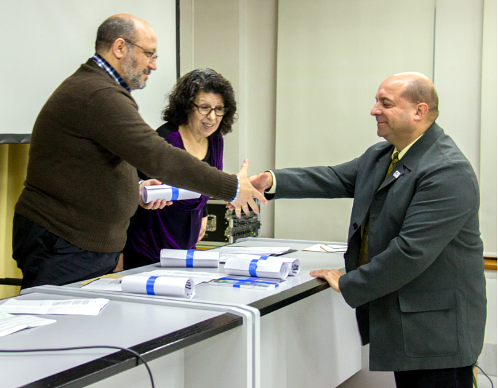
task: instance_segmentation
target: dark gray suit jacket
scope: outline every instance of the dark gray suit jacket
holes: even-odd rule
[[[354,198],[348,237],[348,249],[345,255],[346,274],[340,278],[339,285],[346,302],[357,310],[357,319],[363,343],[370,343],[370,369],[388,371],[451,368],[470,365],[476,361],[482,349],[486,316],[486,303],[483,250],[479,229],[479,190],[477,180],[471,165],[452,140],[435,122],[418,141],[411,147],[387,177],[393,146],[387,142],[376,143],[357,159],[334,167],[293,168],[273,171],[276,178],[276,198]],[[358,256],[361,237],[361,225],[370,210],[368,251],[369,263],[358,268]]]

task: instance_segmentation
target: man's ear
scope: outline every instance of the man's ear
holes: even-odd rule
[[[426,116],[428,112],[428,105],[425,103],[420,103],[416,105],[416,110],[414,118],[417,121],[422,121]]]
[[[124,57],[127,52],[128,48],[126,43],[123,38],[117,38],[113,43],[111,47],[111,52],[114,57],[119,60],[120,59]]]

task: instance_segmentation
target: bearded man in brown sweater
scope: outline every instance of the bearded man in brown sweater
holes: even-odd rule
[[[16,205],[13,226],[13,256],[23,273],[22,288],[45,284],[61,285],[110,273],[117,265],[119,253],[125,245],[128,223],[140,200],[139,192],[144,185],[164,183],[194,191],[231,202],[239,217],[242,208],[249,215],[249,207],[258,212],[253,196],[266,203],[264,197],[247,181],[247,160],[237,175],[226,174],[200,161],[186,152],[168,144],[146,124],[138,112],[138,107],[131,95],[131,90],[143,88],[152,70],[156,70],[156,36],[151,27],[145,22],[131,15],[119,14],[109,18],[98,28],[96,44],[96,54],[60,85],[50,97],[40,112],[33,128],[25,187]],[[137,169],[156,179],[138,184]],[[164,200],[142,206],[151,209],[163,208],[166,204]]]

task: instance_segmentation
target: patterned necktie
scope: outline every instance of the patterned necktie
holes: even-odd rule
[[[364,228],[361,240],[360,251],[359,255],[358,266],[365,265],[368,261],[368,238],[369,218],[369,214],[367,214],[367,218],[365,222]],[[392,160],[390,164],[387,172],[386,177],[391,173],[394,167],[399,160],[399,153],[395,152],[392,157]]]

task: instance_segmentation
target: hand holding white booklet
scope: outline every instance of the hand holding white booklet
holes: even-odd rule
[[[123,292],[144,294],[177,297],[182,297],[190,299],[194,297],[195,293],[195,284],[192,279],[184,277],[185,278],[179,278],[136,275],[129,275],[121,279],[121,288]]]
[[[281,279],[286,279],[289,274],[289,265],[285,262],[283,258],[266,256],[246,255],[239,255],[230,257],[225,263],[224,269],[226,274],[233,275],[272,278]]]
[[[219,252],[213,251],[199,251],[192,249],[188,250],[170,249],[162,249],[160,253],[160,262],[162,267],[212,267],[216,268],[219,267]]]
[[[199,193],[163,184],[164,185],[156,185],[146,186],[142,188],[142,199],[144,203],[146,203],[158,200],[164,200],[171,201],[193,199],[198,198],[202,195]]]

